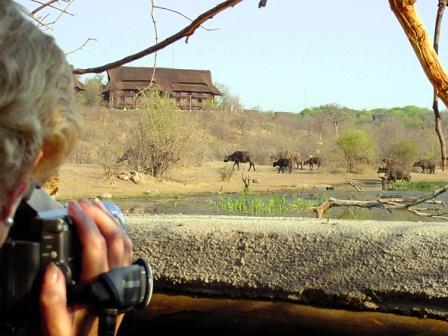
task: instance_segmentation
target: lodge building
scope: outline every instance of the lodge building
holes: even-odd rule
[[[213,107],[215,96],[222,94],[213,84],[210,70],[204,70],[178,69],[169,68],[135,67],[123,66],[107,70],[108,82],[102,91],[106,102],[110,108],[125,109],[134,109],[138,92],[150,86],[154,74],[153,84],[155,84],[162,90],[164,94],[175,100],[179,108],[183,110],[201,110],[207,107]]]

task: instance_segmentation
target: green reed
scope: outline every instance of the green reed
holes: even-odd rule
[[[392,184],[392,189],[394,190],[407,191],[414,191],[429,192],[445,186],[448,183],[441,181],[431,181],[409,182],[399,181]]]
[[[322,200],[308,200],[298,197],[292,198],[285,195],[278,194],[267,196],[259,195],[261,194],[243,192],[234,197],[224,195],[220,195],[216,201],[212,200],[207,201],[210,208],[215,208],[218,213],[241,214],[258,216],[263,215],[282,215],[295,213],[301,211],[305,211],[310,207],[319,205]]]

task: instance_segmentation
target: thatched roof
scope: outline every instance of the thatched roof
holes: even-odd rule
[[[158,85],[164,90],[175,92],[186,92],[209,93],[216,95],[221,95],[221,92],[213,85],[210,71],[206,70],[177,69],[167,68],[161,68],[155,67],[154,83]],[[145,88],[150,84],[154,68],[150,67],[117,67],[107,71],[109,81],[103,91],[104,92],[116,89],[125,90],[132,90]]]

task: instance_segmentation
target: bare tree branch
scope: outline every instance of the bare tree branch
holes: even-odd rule
[[[154,0],[151,0],[152,7],[151,10],[151,17],[153,24],[154,28],[155,40],[155,44],[159,43],[158,42],[158,32],[157,25],[155,17],[154,10],[156,7],[154,3]],[[154,81],[156,68],[157,60],[157,52],[154,52],[154,57],[153,70],[149,86],[150,87],[152,86]]]
[[[68,14],[67,10],[70,5],[73,4],[74,0],[70,0],[70,2],[69,0],[63,10],[59,10],[61,11],[57,17],[53,22],[49,23],[50,25],[54,25],[64,14]]]
[[[417,57],[427,77],[433,86],[438,96],[448,108],[448,76],[434,48],[431,40],[427,33],[425,28],[415,9],[415,4],[416,0],[388,0],[391,8],[401,25],[412,46]]]
[[[101,66],[90,68],[80,68],[73,70],[74,74],[100,73],[112,68],[117,67],[151,54],[166,47],[183,38],[187,38],[192,35],[193,35],[197,28],[205,22],[221,12],[242,2],[244,0],[228,0],[221,3],[198,16],[192,23],[175,34],[156,44],[139,52],[116,61]]]
[[[46,3],[36,0],[32,0],[30,1],[43,5],[32,11],[33,16],[37,11],[38,11],[46,7],[49,7],[61,12],[64,14],[67,14],[71,16],[74,16],[74,14],[70,13],[65,10],[52,5],[55,1],[59,1],[57,0],[52,0]]]
[[[436,89],[433,89],[433,110],[435,121],[435,131],[437,135],[439,141],[441,153],[441,168],[443,172],[445,170],[446,158],[446,149],[442,126],[442,120],[439,109],[438,105],[438,101]],[[436,53],[438,54],[440,33],[443,16],[445,9],[447,5],[447,0],[439,0],[437,13],[436,18],[434,34],[434,41],[433,46]]]
[[[45,19],[51,14],[46,14],[43,18],[39,18],[34,16],[31,16],[33,20],[35,20],[38,26],[40,27],[44,27],[50,30],[52,30],[52,28],[48,25],[45,23]]]
[[[97,39],[93,38],[88,38],[81,46],[71,51],[65,53],[65,55],[68,55],[78,51],[84,48],[88,43],[88,42],[93,41],[97,41]]]
[[[157,58],[157,52],[154,52],[154,59],[152,72],[151,79],[148,86],[145,87],[139,90],[137,94],[134,96],[134,100],[141,96],[147,97],[145,91],[149,90],[152,86],[153,86],[156,72]],[[154,28],[155,40],[155,44],[159,43],[158,42],[158,34],[157,23],[155,17],[154,11],[155,7],[154,0],[151,0],[151,19],[153,23]]]
[[[154,8],[155,8],[171,12],[175,13],[183,17],[192,22],[193,20],[188,17],[182,13],[178,11],[169,8],[158,6],[154,6]],[[220,29],[218,28],[207,28],[201,25],[200,28],[202,28],[207,31],[215,31]]]
[[[46,3],[43,3],[43,4],[32,11],[31,14],[34,15],[41,10],[49,6],[53,3],[57,2],[59,0],[51,0]]]

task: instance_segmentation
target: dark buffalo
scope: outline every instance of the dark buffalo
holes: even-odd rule
[[[413,167],[421,167],[422,169],[422,173],[424,173],[427,169],[429,174],[434,174],[435,172],[435,162],[432,160],[428,160],[424,159],[416,162],[413,164]]]
[[[313,170],[313,165],[317,165],[318,170],[320,167],[321,169],[321,158],[319,157],[310,157],[309,159],[304,161],[303,164],[304,165],[309,165],[310,170]]]
[[[250,171],[251,166],[255,172],[255,168],[253,154],[249,152],[245,151],[237,151],[232,154],[224,158],[224,162],[233,161],[234,163],[233,168],[231,169],[234,169],[235,165],[237,165],[239,171],[239,163],[245,163],[249,162],[249,167],[248,171]]]
[[[284,168],[288,167],[289,169],[289,173],[291,173],[293,164],[293,161],[290,159],[279,159],[273,163],[273,167],[279,166],[278,173],[280,173],[280,170],[283,174],[284,172]]]
[[[290,155],[287,151],[285,152],[271,155],[270,157],[271,161],[276,161],[280,159],[289,158],[291,161],[293,168],[299,169],[299,165],[301,170],[302,168],[303,170],[303,165],[302,161],[301,156],[299,153],[295,152],[292,152]]]
[[[410,181],[411,179],[410,170],[408,167],[401,165],[390,165],[392,166],[380,167],[379,168],[377,172],[378,173],[385,173],[384,177],[387,183],[388,182],[395,182],[398,180]]]

